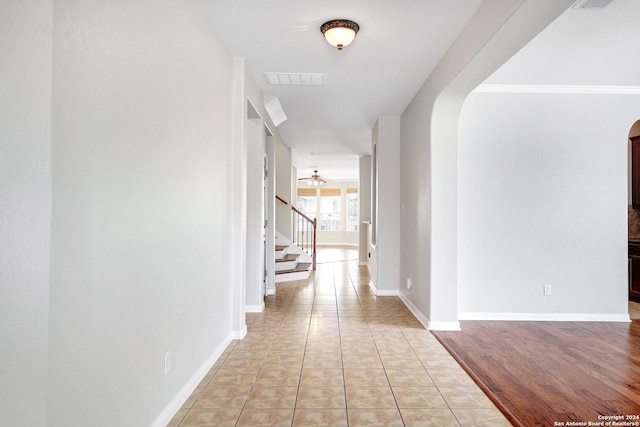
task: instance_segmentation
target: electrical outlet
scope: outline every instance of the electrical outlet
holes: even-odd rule
[[[544,285],[544,296],[551,296],[552,294],[551,289],[551,285]]]
[[[167,351],[164,355],[164,374],[166,374],[170,371],[171,367],[171,351]]]
[[[409,276],[406,280],[406,288],[410,290],[412,287],[412,278],[410,277]]]

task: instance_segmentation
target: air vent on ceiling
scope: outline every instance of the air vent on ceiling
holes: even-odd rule
[[[574,4],[572,8],[583,9],[601,9],[605,7],[610,4],[614,0],[580,0]]]
[[[303,86],[324,86],[324,74],[318,73],[263,73],[268,84],[273,85]]]

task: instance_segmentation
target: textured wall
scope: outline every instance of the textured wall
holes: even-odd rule
[[[458,137],[460,110],[466,96],[479,84],[572,4],[571,0],[553,1],[528,0],[520,2],[488,1],[483,3],[406,109],[402,116],[401,143],[402,178],[401,182],[402,200],[406,208],[401,221],[402,229],[401,277],[413,277],[414,288],[410,291],[400,290],[405,298],[429,320],[429,326],[438,329],[459,329],[458,316],[458,184]]]
[[[131,2],[57,0],[54,11],[52,264],[51,268],[49,426],[148,426],[228,338],[231,332],[233,284],[229,283],[229,211],[227,207],[233,83],[233,59],[211,25],[199,1],[139,0]],[[163,374],[164,353],[171,350],[171,372]]]
[[[47,385],[49,277],[49,257],[51,202],[51,78],[52,2],[27,0],[0,2],[0,425],[37,427],[46,425]]]
[[[468,313],[518,313],[523,316],[546,314],[625,315],[627,308],[627,263],[626,154],[628,129],[640,112],[638,100],[635,96],[523,94],[473,94],[467,99],[461,119],[460,161],[459,298],[460,311]],[[552,285],[552,296],[543,296],[544,284]]]

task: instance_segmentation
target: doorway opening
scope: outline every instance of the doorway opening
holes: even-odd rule
[[[632,320],[640,320],[640,119],[631,126],[628,137],[628,246],[629,310],[629,314]]]

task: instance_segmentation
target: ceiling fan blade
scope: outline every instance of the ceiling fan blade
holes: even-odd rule
[[[299,181],[305,180],[317,182],[323,184],[328,182],[327,180],[323,178],[318,174],[318,170],[314,170],[314,174],[312,176],[303,178],[298,178]]]

